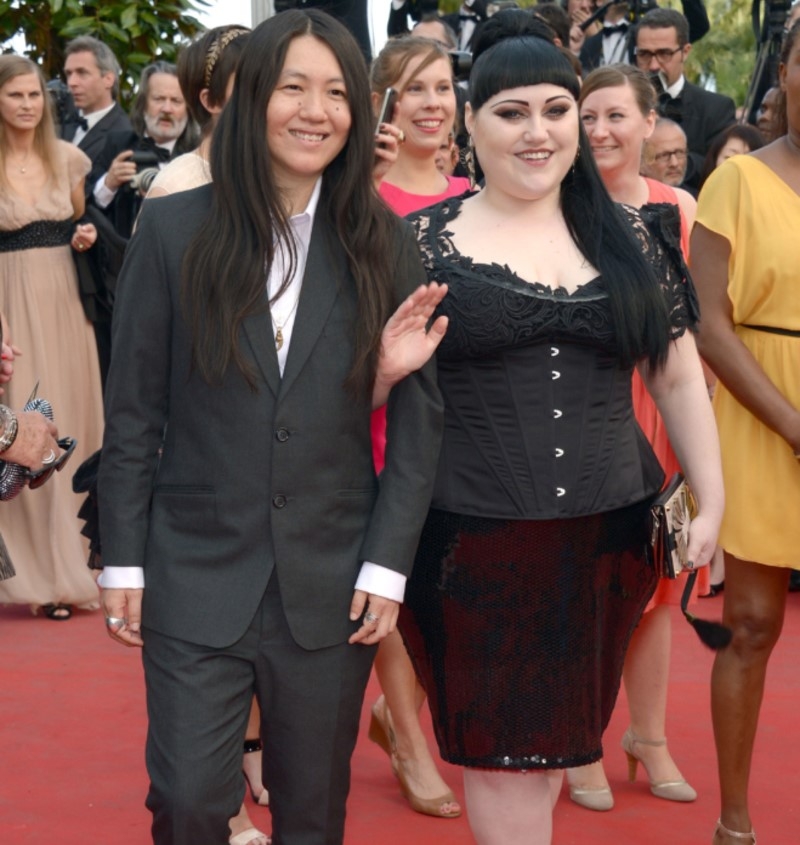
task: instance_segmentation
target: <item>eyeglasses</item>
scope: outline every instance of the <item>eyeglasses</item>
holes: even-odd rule
[[[37,473],[32,473],[26,469],[25,477],[31,490],[37,489],[46,483],[56,471],[61,471],[69,459],[76,445],[77,441],[73,438],[69,437],[58,439],[57,444],[60,449],[64,450],[62,453],[53,463]]]
[[[674,157],[677,163],[682,163],[686,161],[688,153],[689,152],[685,149],[666,151],[658,153],[653,156],[654,161],[662,164],[667,163],[670,159]]]
[[[634,52],[638,63],[649,65],[654,57],[662,65],[666,63],[677,53],[682,51],[683,47],[678,47],[674,49],[663,48],[653,51],[643,49],[635,48]]]

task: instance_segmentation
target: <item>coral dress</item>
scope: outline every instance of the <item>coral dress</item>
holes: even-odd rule
[[[634,371],[632,383],[633,403],[637,421],[645,434],[661,464],[667,479],[682,470],[670,443],[665,424],[654,402],[637,371]],[[680,238],[679,245],[684,261],[688,262],[690,233],[686,218],[678,203],[677,194],[672,187],[656,180],[645,177],[648,187],[648,204],[657,204],[666,203],[677,207],[680,214]],[[684,586],[684,576],[673,580],[662,578],[645,612],[663,604],[679,606]],[[707,592],[710,579],[708,566],[699,570],[693,596]]]
[[[18,574],[0,585],[0,602],[40,604],[55,603],[86,605],[98,601],[97,587],[86,565],[88,544],[80,533],[82,524],[76,517],[82,498],[71,491],[71,477],[82,461],[100,447],[103,425],[101,384],[94,331],[82,309],[70,243],[73,211],[70,192],[89,172],[90,160],[72,144],[58,142],[56,176],[43,190],[34,207],[7,191],[0,195],[0,307],[6,316],[12,341],[24,354],[15,360],[14,374],[3,401],[14,409],[21,409],[38,381],[38,395],[51,403],[60,435],[77,439],[76,449],[65,468],[35,492],[26,488],[14,501],[0,503],[0,530]]]
[[[796,407],[800,407],[800,264],[797,247],[800,196],[769,167],[752,155],[739,155],[728,160],[710,176],[699,197],[697,222],[728,240],[730,247],[728,294],[733,307],[733,321],[737,335],[779,391]],[[720,436],[726,503],[719,542],[726,551],[741,559],[772,566],[798,568],[800,556],[800,465],[788,443],[741,405],[720,380],[715,391],[714,406]]]

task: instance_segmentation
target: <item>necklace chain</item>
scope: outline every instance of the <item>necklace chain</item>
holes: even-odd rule
[[[276,350],[280,351],[284,343],[283,329],[294,313],[299,303],[299,298],[300,294],[299,292],[290,310],[281,323],[277,321],[271,309],[270,310],[270,314],[273,325],[275,329],[275,338]]]

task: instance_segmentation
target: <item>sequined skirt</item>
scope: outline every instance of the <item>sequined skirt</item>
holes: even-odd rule
[[[434,510],[429,512],[400,616],[400,628],[421,683],[428,695],[441,757],[454,764],[489,769],[548,769],[585,765],[602,757],[601,739],[611,715],[619,688],[625,652],[639,618],[658,581],[645,559],[648,502],[603,514],[562,520],[516,521],[465,516]]]

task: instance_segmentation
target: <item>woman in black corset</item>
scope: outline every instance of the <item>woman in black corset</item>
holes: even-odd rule
[[[401,630],[429,698],[442,757],[465,768],[465,794],[472,830],[479,845],[551,842],[551,788],[559,783],[555,770],[588,764],[602,757],[601,738],[616,699],[626,644],[657,581],[646,561],[649,504],[665,478],[633,415],[630,375],[638,367],[664,418],[674,447],[698,498],[699,512],[692,524],[689,555],[696,567],[709,563],[724,504],[717,437],[691,330],[698,319],[690,280],[679,275],[637,211],[614,205],[602,185],[577,114],[579,83],[568,60],[552,44],[530,36],[499,39],[475,61],[465,121],[486,178],[485,190],[469,197],[449,199],[412,217],[429,277],[450,286],[440,310],[450,322],[437,356],[439,385],[445,401],[445,430],[433,500],[401,614]]]

